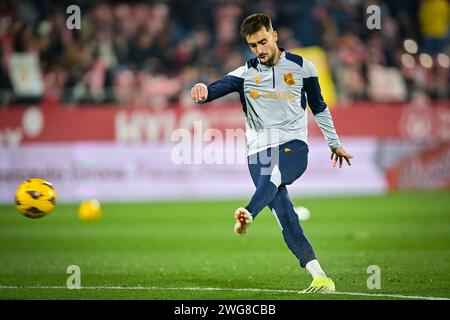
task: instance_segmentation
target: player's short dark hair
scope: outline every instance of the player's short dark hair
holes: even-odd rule
[[[272,23],[270,18],[268,15],[261,13],[256,13],[251,15],[244,19],[240,26],[240,34],[244,39],[249,35],[255,34],[257,32],[263,27],[268,31],[272,31]]]

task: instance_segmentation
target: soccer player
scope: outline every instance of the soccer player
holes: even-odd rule
[[[244,65],[231,72],[221,79],[209,85],[198,83],[191,90],[192,99],[198,103],[210,102],[232,92],[239,92],[246,122],[247,156],[249,170],[256,190],[247,206],[236,210],[234,231],[244,237],[249,226],[261,210],[266,206],[270,208],[277,220],[287,246],[298,259],[301,267],[306,268],[311,273],[313,280],[310,286],[301,292],[335,292],[335,285],[322,269],[309,242],[300,225],[297,213],[289,197],[286,185],[290,185],[305,172],[307,165],[308,148],[307,141],[307,115],[306,106],[307,102],[331,150],[331,158],[334,168],[338,162],[341,169],[344,159],[350,167],[352,156],[342,147],[334,127],[331,115],[322,97],[316,69],[311,62],[298,55],[293,54],[277,46],[277,32],[273,30],[270,17],[260,12],[247,17],[240,26],[240,32],[255,56]]]

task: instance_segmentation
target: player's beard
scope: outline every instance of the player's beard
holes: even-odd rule
[[[267,62],[263,63],[262,61],[261,63],[268,66],[272,66],[274,63],[275,58],[277,53],[277,49],[274,49],[272,52],[267,54],[268,56]]]

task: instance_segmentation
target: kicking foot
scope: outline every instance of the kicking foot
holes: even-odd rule
[[[335,285],[331,278],[324,277],[316,277],[312,282],[308,288],[299,292],[300,294],[307,293],[320,293],[335,292]]]
[[[236,222],[234,226],[234,231],[242,236],[245,236],[248,227],[253,220],[253,218],[249,211],[244,208],[238,208],[235,213],[235,216]]]

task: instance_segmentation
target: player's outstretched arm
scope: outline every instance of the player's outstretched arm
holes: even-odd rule
[[[340,147],[333,149],[332,150],[331,156],[331,160],[333,160],[333,167],[336,167],[337,162],[339,162],[339,168],[342,168],[343,159],[346,161],[349,166],[351,166],[351,159],[354,157],[349,153],[341,146]]]
[[[222,97],[232,92],[243,92],[243,86],[244,80],[241,76],[246,69],[244,65],[220,79],[208,85],[201,83],[195,84],[191,90],[191,96],[194,102],[199,103],[207,103]]]

